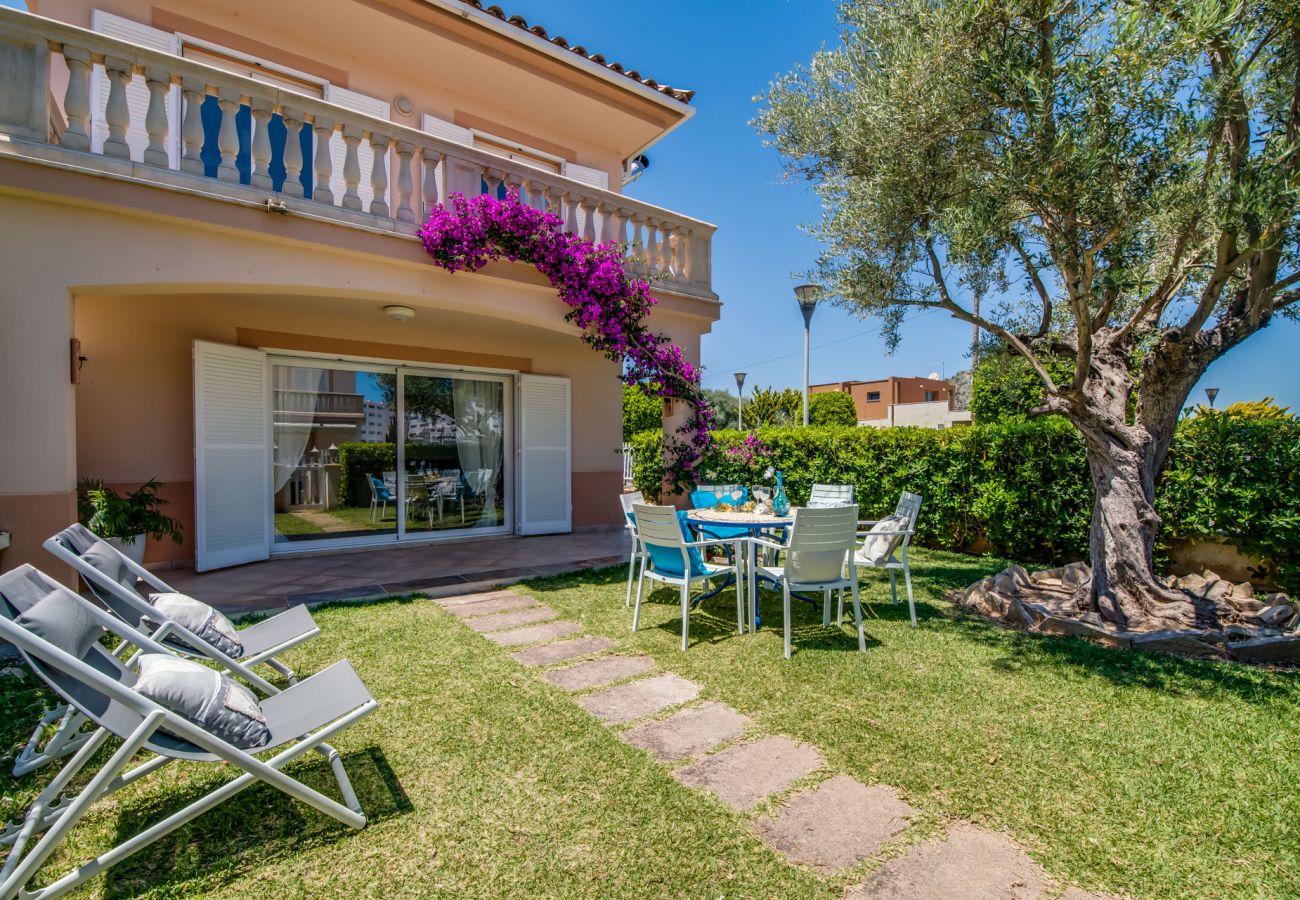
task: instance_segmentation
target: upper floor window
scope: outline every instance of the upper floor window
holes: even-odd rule
[[[937,398],[936,391],[926,390],[925,393],[925,402],[934,402]]]
[[[879,402],[881,396],[879,391],[872,391],[867,393],[867,402]]]

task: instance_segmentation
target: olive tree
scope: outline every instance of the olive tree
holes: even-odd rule
[[[816,231],[827,247],[818,273],[840,304],[882,317],[893,340],[908,309],[939,309],[995,335],[1029,364],[1044,387],[1037,413],[1063,416],[1082,432],[1096,494],[1089,539],[1093,579],[1078,601],[1124,628],[1191,624],[1198,616],[1185,594],[1166,587],[1155,575],[1151,552],[1160,520],[1153,504],[1155,485],[1188,394],[1208,365],[1280,316],[1294,317],[1300,299],[1297,242],[1300,148],[1300,6],[1292,0],[1072,0],[858,0],[841,4],[842,41],[771,85],[756,122],[793,174],[813,181],[825,208]],[[1008,299],[977,314],[963,297],[991,290]],[[1066,357],[1073,372],[1058,385],[1044,361]]]

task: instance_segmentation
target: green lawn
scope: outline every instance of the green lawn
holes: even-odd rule
[[[277,533],[290,539],[308,539],[371,532],[393,532],[397,529],[395,507],[391,503],[382,517],[377,513],[372,521],[370,507],[333,507],[328,510],[319,510],[279,512],[275,514],[275,528]],[[444,504],[444,515],[441,520],[434,514],[432,527],[423,510],[412,509],[406,523],[407,532],[448,530],[477,527],[482,509],[476,505],[469,505],[465,511],[465,518],[462,522],[458,505],[448,501]],[[499,524],[499,519],[484,526]],[[330,524],[329,528],[324,527],[325,522]]]
[[[961,614],[937,597],[1003,565],[999,561],[917,553],[921,627],[913,631],[877,576],[869,583],[879,616],[867,622],[869,653],[860,655],[849,630],[826,632],[809,606],[797,605],[795,657],[782,661],[777,596],[764,595],[765,630],[751,637],[734,635],[734,595],[725,593],[694,614],[691,650],[680,653],[675,594],[655,594],[635,636],[623,603],[623,570],[543,580],[522,587],[565,615],[703,685],[704,696],[730,704],[754,720],[753,733],[782,733],[822,748],[830,771],[895,785],[931,822],[963,817],[1010,833],[1062,883],[1152,897],[1300,895],[1295,823],[1300,820],[1300,679],[1294,674],[1106,650],[1071,639],[1031,638]],[[872,865],[829,879],[790,865],[748,833],[752,816],[737,815],[708,795],[683,788],[645,754],[624,745],[573,702],[429,602],[318,609],[324,635],[288,656],[305,673],[346,655],[383,706],[338,740],[372,825],[354,833],[265,788],[252,788],[90,883],[95,895],[345,896],[836,897]],[[120,793],[77,830],[71,852],[101,848],[230,775],[218,769],[179,764]],[[34,715],[34,691],[0,681],[0,747],[16,747]],[[11,816],[41,783],[39,774],[4,788],[0,815]],[[332,792],[325,765],[311,760],[292,770]]]

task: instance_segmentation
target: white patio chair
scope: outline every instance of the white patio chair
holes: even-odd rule
[[[869,530],[867,526],[875,527],[887,520],[864,520],[858,522],[858,537],[863,539],[862,545],[854,554],[853,563],[855,567],[887,570],[890,578],[891,593],[894,605],[899,604],[896,586],[896,573],[901,570],[904,574],[911,625],[917,628],[917,622],[908,555],[910,542],[913,537],[923,498],[919,495],[903,491],[892,518],[894,527],[876,531]],[[843,598],[841,593],[838,617],[842,618]]]
[[[866,651],[856,570],[846,564],[855,549],[858,506],[851,505],[821,508],[796,507],[788,539],[784,544],[761,538],[754,539],[756,544],[785,554],[784,565],[756,565],[756,576],[780,584],[783,593],[784,657],[791,658],[792,629],[791,592],[821,591],[823,597],[823,627],[830,626],[831,591],[839,590],[841,599],[844,587],[852,591],[860,651]]]
[[[633,509],[634,505],[646,503],[642,491],[634,491],[627,493],[620,494],[619,500],[625,521],[625,528],[632,540],[632,546],[629,556],[629,563],[625,607],[631,608],[632,598],[632,590],[637,560],[644,555],[644,550],[641,545],[638,534]]]
[[[854,503],[854,485],[813,484],[809,501],[807,506],[811,508],[821,508],[848,505]]]
[[[86,635],[110,632],[123,640],[119,651],[170,654],[169,650],[27,564],[0,576],[0,637],[17,647],[31,670],[71,707],[99,726],[32,804],[21,822],[0,833],[0,842],[11,846],[0,872],[0,897],[51,898],[60,896],[256,782],[267,784],[355,829],[367,824],[338,752],[325,741],[375,710],[378,705],[346,660],[259,702],[271,735],[268,743],[253,752],[280,751],[266,761],[223,740],[135,690],[137,675],[127,662],[95,641],[80,658],[36,635],[14,620],[56,591],[77,606]],[[29,886],[37,872],[96,802],[175,760],[227,763],[242,771],[239,776],[44,886]],[[327,757],[343,800],[342,804],[279,770],[311,749]],[[111,735],[123,741],[77,795],[60,799],[79,772],[94,758]],[[153,758],[128,769],[133,759],[142,750]]]
[[[743,634],[745,617],[743,589],[736,565],[713,565],[704,562],[698,548],[720,543],[716,540],[689,541],[684,531],[684,526],[675,508],[634,503],[633,512],[637,531],[642,548],[640,574],[638,581],[632,629],[635,633],[639,626],[639,615],[645,579],[680,586],[682,625],[682,650],[687,651],[689,638],[690,589],[696,582],[710,582],[714,577],[730,575],[736,582],[737,616],[737,633]],[[733,541],[737,559],[743,540]]]

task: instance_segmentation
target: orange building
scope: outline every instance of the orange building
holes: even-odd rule
[[[854,401],[859,424],[883,427],[910,425],[925,427],[947,427],[952,424],[969,422],[969,415],[953,409],[954,387],[950,382],[933,378],[892,376],[884,379],[865,381],[842,381],[809,386],[810,394],[836,391],[849,394]]]

